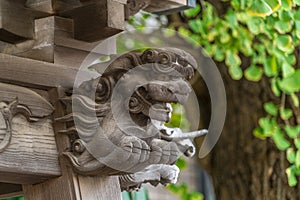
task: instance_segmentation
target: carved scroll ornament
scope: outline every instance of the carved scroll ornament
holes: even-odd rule
[[[206,130],[184,133],[178,128],[165,128],[164,123],[169,121],[172,111],[170,103],[184,103],[191,91],[190,87],[186,80],[190,79],[194,74],[196,62],[191,55],[181,50],[173,48],[159,48],[147,50],[141,53],[135,52],[129,52],[109,62],[108,66],[101,77],[82,83],[79,88],[75,89],[72,94],[62,99],[66,106],[67,110],[73,110],[68,114],[55,120],[67,123],[68,129],[59,131],[69,135],[72,145],[64,154],[78,174],[89,175],[120,175],[121,188],[129,191],[134,189],[138,189],[142,183],[149,182],[154,185],[171,183],[176,182],[179,170],[174,164],[181,155],[192,156],[195,152],[195,148],[192,142],[193,138],[205,134]]]
[[[48,116],[52,113],[54,109],[51,104],[42,97],[36,93],[29,89],[23,87],[2,83],[0,83],[0,153],[4,151],[9,145],[11,141],[12,137],[12,118],[18,114],[24,115],[28,122],[35,122],[44,117]]]

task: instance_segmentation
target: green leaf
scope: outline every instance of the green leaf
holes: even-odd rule
[[[274,12],[280,8],[281,4],[281,1],[283,0],[264,0],[270,7],[272,10]]]
[[[281,10],[283,11],[279,12],[279,19],[285,21],[290,21],[294,19],[294,15],[290,10],[288,11]]]
[[[260,118],[259,120],[259,124],[262,129],[264,137],[268,137],[273,135],[277,128],[277,124],[275,118],[272,119],[272,120],[267,117],[263,117],[265,118]]]
[[[300,21],[300,10],[298,9],[299,10],[295,10],[294,15],[294,19]]]
[[[299,100],[298,96],[294,93],[291,93],[291,98],[294,105],[294,106],[298,108],[299,106]]]
[[[285,62],[284,61],[282,65],[282,69],[283,77],[285,78],[293,74],[294,74],[295,70],[292,66]]]
[[[265,71],[266,76],[271,77],[277,75],[278,73],[277,59],[275,55],[274,55],[272,56],[271,56],[266,59],[265,60],[264,65],[263,63],[264,69],[264,73]]]
[[[277,106],[272,102],[266,102],[268,103],[264,103],[264,108],[267,113],[273,116],[277,116],[278,110]]]
[[[264,135],[264,130],[260,127],[256,127],[258,128],[255,128],[253,132],[254,136],[255,136],[261,139],[265,139],[266,137],[265,133]]]
[[[288,148],[286,152],[287,159],[289,162],[289,163],[293,164],[294,163],[296,158],[296,154],[293,148]]]
[[[245,76],[248,80],[257,82],[258,81],[261,79],[263,72],[263,70],[261,68],[254,65],[252,65],[246,69],[244,73],[245,73]]]
[[[282,5],[282,9],[283,8],[286,10],[290,10],[291,9],[293,4],[292,0],[281,0]]]
[[[285,131],[290,138],[294,139],[299,135],[300,131],[300,125],[294,126],[292,126],[286,125],[284,128]]]
[[[202,29],[202,23],[200,19],[195,19],[193,20],[189,20],[189,21],[188,23],[191,28],[193,32],[198,33],[198,34],[202,32],[203,34],[204,32]]]
[[[292,39],[290,35],[280,35],[276,38],[275,39],[275,43],[280,50],[284,52],[289,51],[290,51],[291,47],[293,47],[292,43]]]
[[[296,166],[293,165],[291,166],[290,167],[286,169],[286,173],[288,178],[288,182],[289,186],[293,187],[294,186],[296,185],[298,181],[297,180],[295,173],[296,169]]]
[[[264,21],[260,18],[256,17],[253,18],[246,21],[248,28],[252,34],[253,33],[255,35],[259,34],[260,30],[260,27],[263,22]]]
[[[252,4],[248,10],[248,13],[254,16],[264,17],[269,15],[273,13],[275,11],[280,7],[280,1],[276,0],[254,0]]]
[[[299,138],[295,138],[297,139],[294,139],[294,143],[297,149],[300,149],[300,139]]]
[[[296,70],[295,73],[290,76],[286,78],[284,78],[280,81],[279,82],[278,81],[280,89],[287,93],[291,93],[300,91],[300,70]]]
[[[274,77],[271,81],[271,89],[275,96],[277,96],[277,97],[281,95],[281,92],[277,82],[278,82]]]
[[[176,166],[181,170],[187,167],[187,163],[186,162],[183,158],[179,158],[176,162]]]
[[[184,11],[185,16],[188,17],[196,17],[200,11],[201,9],[200,5],[198,3],[195,8],[188,9]]]
[[[286,120],[288,120],[293,114],[292,110],[291,109],[287,109],[282,107],[280,109],[280,115],[281,119]]]
[[[203,200],[204,197],[201,193],[193,192],[190,194],[189,200]]]
[[[285,139],[284,134],[278,129],[277,128],[272,136],[272,140],[273,139],[278,149],[283,151],[284,150],[285,150],[290,147],[290,145],[289,141]]]
[[[240,80],[242,78],[243,74],[243,73],[240,67],[238,66],[229,66],[229,73],[232,78],[232,79],[236,80]]]
[[[292,25],[290,21],[279,21],[275,22],[274,28],[280,33],[283,34],[288,32],[291,31],[292,27]]]
[[[216,47],[215,56],[214,54],[214,59],[219,62],[223,61],[225,58],[225,52],[222,48],[218,47],[217,49]]]
[[[298,169],[300,166],[300,150],[297,150],[295,160],[295,164]]]
[[[229,51],[226,51],[226,57],[225,62],[227,66],[231,66],[238,67],[241,65],[241,60],[237,53],[235,53],[231,51],[227,50]]]

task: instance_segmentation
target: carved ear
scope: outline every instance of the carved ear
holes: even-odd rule
[[[96,99],[97,102],[102,102],[100,103],[106,102],[108,101],[112,94],[112,91],[115,83],[114,79],[110,76],[106,76],[108,77],[101,77],[98,83],[96,91],[97,94]]]

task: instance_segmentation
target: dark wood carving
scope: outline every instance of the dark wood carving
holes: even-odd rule
[[[197,63],[191,55],[181,50],[173,48],[158,48],[156,49],[149,49],[141,53],[135,52],[127,53],[109,62],[108,66],[100,78],[84,82],[69,95],[61,99],[65,103],[68,114],[55,120],[67,123],[68,128],[59,132],[63,134],[68,134],[73,147],[64,153],[76,172],[85,175],[120,175],[120,181],[122,189],[130,190],[138,188],[142,183],[146,182],[167,184],[177,179],[178,171],[174,164],[181,155],[191,156],[196,152],[191,139],[206,133],[206,130],[184,133],[178,128],[165,128],[164,123],[169,121],[171,112],[170,103],[175,102],[184,103],[191,90],[186,80],[192,78]]]

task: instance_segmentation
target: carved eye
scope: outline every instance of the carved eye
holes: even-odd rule
[[[167,65],[168,64],[171,62],[171,56],[169,54],[162,52],[163,53],[159,53],[158,58],[158,62],[161,64]]]
[[[181,57],[178,58],[178,63],[183,66],[184,66],[184,67],[188,65],[188,61],[185,59]]]

